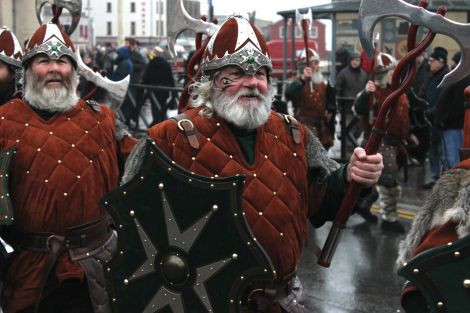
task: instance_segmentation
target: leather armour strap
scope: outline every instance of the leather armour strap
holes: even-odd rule
[[[290,115],[284,115],[279,113],[284,119],[286,122],[288,126],[291,131],[293,139],[296,144],[300,144],[301,141],[300,130],[299,122],[293,117]]]
[[[182,113],[178,115],[171,118],[169,119],[176,123],[179,129],[184,133],[187,138],[189,143],[192,148],[198,150],[200,145],[199,146],[199,142],[197,134],[197,130],[194,125],[190,117],[185,113]]]

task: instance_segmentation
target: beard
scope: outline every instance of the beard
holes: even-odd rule
[[[76,94],[76,90],[78,85],[78,78],[75,70],[73,70],[67,77],[61,77],[60,74],[49,74],[45,77],[41,77],[33,72],[29,69],[26,69],[26,75],[24,93],[24,99],[33,107],[40,110],[44,110],[50,112],[66,112],[75,106],[79,98]],[[58,88],[48,88],[46,84],[48,80],[57,80],[62,82],[62,86]]]
[[[268,90],[267,94],[263,95],[256,89],[244,88],[240,90],[233,96],[227,96],[222,89],[216,88],[213,93],[213,98],[212,102],[214,111],[223,119],[242,129],[255,129],[264,124],[268,119],[271,112],[271,92]],[[244,100],[240,98],[245,97]]]
[[[313,73],[311,79],[314,84],[320,84],[324,82],[324,79],[322,73],[319,71],[317,71]]]

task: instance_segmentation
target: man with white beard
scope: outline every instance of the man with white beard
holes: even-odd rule
[[[8,177],[10,190],[6,195],[10,198],[14,213],[14,218],[2,211],[0,224],[12,224],[5,227],[1,235],[16,250],[8,261],[5,274],[1,305],[4,313],[23,312],[108,313],[110,309],[101,264],[110,259],[116,248],[116,237],[110,225],[110,219],[105,210],[99,206],[99,201],[103,195],[118,186],[122,163],[133,147],[135,140],[118,127],[113,112],[108,108],[91,101],[85,101],[77,97],[77,62],[72,41],[54,24],[43,24],[31,37],[22,60],[25,76],[24,98],[12,100],[0,107],[0,148],[5,155],[12,155],[10,168],[2,169],[1,177]]]
[[[327,149],[333,145],[334,137],[334,121],[336,110],[336,102],[334,90],[330,85],[326,83],[320,70],[320,57],[314,50],[309,48],[308,51],[309,56],[307,64],[304,50],[299,62],[300,79],[294,81],[287,86],[285,93],[286,98],[292,101],[295,112],[295,118],[301,122],[311,130],[319,139],[323,146]]]
[[[217,33],[213,35],[205,49],[201,65],[203,77],[192,86],[192,101],[185,112],[148,130],[148,137],[167,155],[176,163],[194,173],[210,177],[245,176],[243,195],[243,208],[248,223],[256,239],[268,254],[279,278],[273,283],[261,282],[246,289],[246,297],[242,302],[243,312],[309,312],[303,305],[301,284],[295,272],[307,235],[308,218],[317,227],[334,218],[349,181],[354,180],[368,186],[376,183],[383,166],[381,155],[366,156],[363,148],[356,149],[349,164],[341,166],[329,158],[316,137],[292,117],[279,114],[271,111],[271,94],[269,90],[269,73],[272,68],[265,40],[257,29],[247,20],[239,16],[232,16],[223,23]],[[127,161],[123,183],[128,182],[139,170],[143,160],[146,141],[142,140],[136,147]]]

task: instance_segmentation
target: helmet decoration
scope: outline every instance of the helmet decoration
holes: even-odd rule
[[[240,67],[247,75],[254,75],[262,67],[266,67],[270,73],[272,69],[272,65],[265,40],[260,32],[253,24],[243,17],[239,16],[232,16],[223,23],[215,34],[211,38],[207,45],[202,58],[201,68],[204,73],[230,65]]]
[[[21,59],[23,55],[23,51],[21,46],[16,36],[6,27],[0,27],[0,60],[16,68],[21,68]]]
[[[320,62],[320,57],[318,53],[313,49],[312,48],[308,48],[309,62],[315,61]],[[307,50],[303,49],[299,59],[300,62],[305,62],[306,58],[306,51]]]
[[[50,58],[56,60],[65,55],[71,59],[75,68],[77,68],[77,62],[74,45],[66,33],[60,29],[58,25],[54,23],[48,23],[40,26],[35,32],[29,41],[25,49],[25,53],[22,59],[23,67],[27,66],[32,58],[39,54],[45,54]]]
[[[397,66],[398,62],[397,61],[392,55],[385,53],[382,52],[378,54],[375,66],[375,73],[378,74],[382,74],[388,72],[388,71],[393,69]]]

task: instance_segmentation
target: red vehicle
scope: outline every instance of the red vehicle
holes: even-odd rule
[[[273,70],[271,77],[277,78],[281,79],[283,74],[283,61],[284,57],[283,52],[283,40],[272,40],[267,43],[268,50],[272,60]],[[294,45],[295,43],[295,52],[294,61],[295,59],[294,70],[298,69],[297,68],[297,62],[299,57],[305,49],[304,41],[300,39],[296,39]],[[291,57],[292,43],[289,39],[287,42],[287,55],[285,56],[287,63],[287,77],[292,76]],[[308,47],[318,51],[318,46],[317,42],[313,40],[309,40]]]

